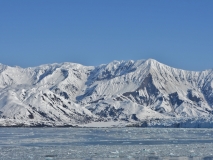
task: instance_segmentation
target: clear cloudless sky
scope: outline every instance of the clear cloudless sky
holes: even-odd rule
[[[173,67],[188,70],[203,70],[213,68],[213,0],[116,0],[0,0],[0,63],[12,66],[30,67],[50,63],[72,62],[95,66],[115,60],[135,60],[152,58],[158,61]]]

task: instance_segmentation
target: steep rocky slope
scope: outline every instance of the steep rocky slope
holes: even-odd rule
[[[213,70],[208,70],[200,72],[188,71],[173,68],[158,62],[152,59],[147,60],[131,61],[114,61],[108,64],[95,67],[83,66],[79,64],[69,63],[42,65],[37,67],[29,68],[12,67],[0,64],[0,124],[3,126],[19,125],[30,126],[41,126],[48,125],[53,126],[68,125],[81,125],[88,126],[92,123],[104,123],[133,125],[144,126],[194,126],[192,127],[212,126],[213,100]]]

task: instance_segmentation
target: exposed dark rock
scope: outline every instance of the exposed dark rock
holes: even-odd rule
[[[52,118],[47,116],[47,114],[41,111],[37,111],[41,116],[52,121],[56,121]]]
[[[136,115],[137,114],[132,114],[131,117],[132,120],[138,121],[139,120]]]
[[[46,97],[48,97],[46,93],[42,94]]]
[[[63,75],[65,78],[68,77],[69,73],[68,70],[62,69],[61,70],[61,71]]]
[[[195,96],[192,95],[192,90],[188,90],[188,94],[187,95],[190,100],[194,102],[198,103],[202,100],[200,99],[202,98]]]
[[[67,105],[63,104],[63,107],[67,109],[69,107]]]
[[[50,75],[54,72],[50,70],[44,70],[43,74],[40,75],[37,82],[38,83],[42,81],[42,79],[49,75]]]
[[[156,97],[159,95],[159,91],[155,86],[153,83],[152,75],[150,74],[148,74],[148,75],[143,81],[140,87],[135,91],[131,92],[127,92],[122,95],[126,97],[127,97],[131,100],[134,101],[139,104],[148,106],[152,104],[156,101]],[[139,96],[139,91],[142,90],[146,90],[148,94],[148,97],[143,96]]]
[[[163,97],[159,97],[158,99],[159,101],[163,101]]]
[[[68,117],[70,117],[70,115],[65,112],[67,111],[65,111],[59,107],[57,108],[62,112],[64,112],[62,113]]]
[[[77,77],[77,78],[81,80],[81,75],[77,70],[73,70],[76,71],[72,73]]]
[[[124,74],[131,73],[129,72],[133,72],[137,69],[135,68],[131,68],[133,64],[134,63],[129,63],[128,65],[122,66],[119,67],[114,70],[111,70],[107,68],[101,72],[99,74],[96,79],[98,81],[105,79],[109,80],[116,77],[120,76]],[[96,73],[98,69],[96,69],[95,71]]]
[[[60,96],[62,96],[66,99],[69,99],[69,97],[67,93],[65,92],[60,92]]]
[[[53,107],[53,104],[49,102],[48,104]]]
[[[101,98],[95,101],[90,102],[92,105],[92,103],[96,103],[102,100],[104,100],[104,98]]]
[[[118,101],[122,101],[124,100],[120,97],[119,97],[114,98]]]
[[[101,117],[108,117],[109,116],[113,118],[118,118],[120,114],[121,114],[124,109],[123,108],[115,109],[115,107],[111,107],[109,106],[105,108],[105,109],[98,113],[95,114],[98,115]]]
[[[142,121],[141,127],[148,127],[148,125],[146,121],[144,121],[143,123]]]
[[[84,94],[76,97],[76,100],[80,101],[81,100],[86,97],[92,95],[95,90],[97,86],[97,85],[90,88],[87,89]]]
[[[67,91],[71,91],[72,93],[76,93],[78,90],[78,88],[73,84],[68,84],[64,86],[64,89]]]
[[[29,114],[28,116],[30,119],[34,119],[34,117],[33,113],[28,110]]]
[[[183,102],[183,100],[179,99],[179,96],[177,92],[176,92],[169,94],[170,101],[173,106],[176,105],[178,106],[182,104]]]
[[[41,97],[44,102],[45,100],[43,96],[42,95]]]
[[[203,88],[202,92],[203,90],[203,94],[206,100],[211,107],[213,107],[213,88],[211,88],[211,87],[208,83],[208,86],[204,88]]]
[[[160,113],[165,113],[167,111],[162,107],[158,107],[160,108],[157,108],[154,110]]]

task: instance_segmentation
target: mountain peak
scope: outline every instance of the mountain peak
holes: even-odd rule
[[[148,59],[147,58],[146,63],[152,66],[153,66],[166,65],[164,64],[163,64],[154,59]]]
[[[152,63],[159,63],[157,60],[150,58],[146,60],[147,62]]]
[[[80,64],[66,62],[43,65],[36,67],[22,69],[13,67],[5,68],[5,65],[0,65],[0,120],[11,119],[15,124],[24,123],[26,122],[31,125],[36,124],[41,124],[45,121],[54,125],[58,123],[65,124],[88,123],[96,121],[107,121],[138,122],[147,121],[150,119],[173,119],[179,117],[183,119],[190,117],[190,118],[202,116],[213,116],[213,72],[195,72],[172,68],[153,59],[142,60],[116,61],[95,67],[84,66]],[[4,121],[0,121],[0,124]]]

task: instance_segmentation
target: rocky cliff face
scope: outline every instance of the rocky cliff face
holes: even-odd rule
[[[106,65],[102,65],[95,67],[89,67],[78,64],[70,63],[44,65],[32,68],[28,68],[12,67],[0,64],[0,124],[5,126],[18,125],[38,126],[51,125],[86,125],[95,122],[116,122],[142,124],[143,122],[161,125],[167,121],[174,123],[182,120],[187,122],[190,119],[204,119],[210,121],[213,111],[213,70],[208,70],[200,72],[188,71],[173,68],[160,63],[152,59],[147,60],[131,61],[114,61]]]

